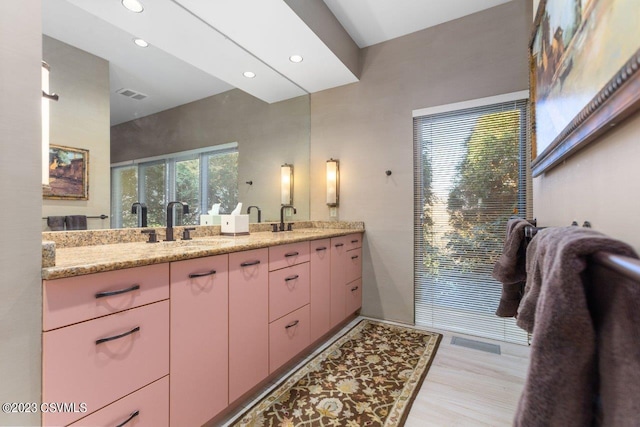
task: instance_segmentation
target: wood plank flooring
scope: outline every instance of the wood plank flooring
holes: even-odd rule
[[[462,426],[466,427],[483,426],[497,427],[504,426],[511,426],[519,397],[525,381],[529,358],[529,348],[525,346],[472,337],[456,333],[428,328],[421,328],[443,334],[442,340],[431,367],[413,404],[406,422],[405,427],[445,427]],[[461,337],[499,345],[502,351],[500,355],[450,344],[453,336]],[[254,401],[248,401],[236,413],[229,416],[224,425],[228,425],[247,407],[252,405]],[[359,316],[336,335],[341,335],[363,318]],[[256,396],[256,400],[262,397],[276,385],[277,380]],[[322,350],[323,346],[310,355],[307,360]]]

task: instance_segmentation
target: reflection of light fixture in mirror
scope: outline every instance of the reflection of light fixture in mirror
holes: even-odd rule
[[[339,206],[339,161],[332,158],[326,162],[326,182],[327,200],[326,202],[328,206],[335,207]]]
[[[144,48],[148,47],[150,45],[145,40],[138,38],[136,38],[132,41],[138,46]]]
[[[59,97],[57,94],[49,94],[49,75],[50,67],[46,62],[42,61],[42,142],[42,183],[45,187],[49,185],[49,134],[50,126],[49,101],[52,100],[57,101]]]
[[[294,63],[299,63],[303,61],[303,57],[300,55],[293,55],[289,57],[289,60]]]
[[[256,74],[250,71],[247,71],[243,73],[244,77],[249,78],[253,78],[257,75]]]
[[[122,5],[129,10],[136,13],[141,13],[144,9],[141,3],[137,0],[122,0]]]
[[[293,165],[285,163],[281,167],[281,205],[293,205]]]

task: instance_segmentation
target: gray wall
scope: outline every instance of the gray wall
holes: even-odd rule
[[[50,144],[89,149],[89,200],[43,200],[42,217],[53,215],[85,215],[98,216],[102,214],[110,215],[110,110],[109,87],[109,63],[103,59],[47,36],[43,36],[43,58],[51,66],[50,81],[50,90],[60,95],[59,102],[50,102]],[[109,228],[109,220],[89,219],[87,228]],[[43,230],[47,230],[46,221],[42,221]]]
[[[294,203],[298,213],[290,219],[309,219],[309,96],[303,96],[272,104],[268,104],[237,89],[119,125],[111,128],[111,157],[113,163],[234,142],[238,142],[239,158],[239,200],[245,206],[258,205],[261,209],[264,221],[279,219],[280,197],[280,166],[285,163],[294,164]],[[251,187],[245,181],[254,181]]]
[[[40,220],[42,200],[41,173],[41,4],[40,0],[24,0],[18,7],[10,2],[0,2],[0,135],[0,193],[6,205],[0,211],[0,223],[5,225],[0,247],[0,402],[39,402],[41,397],[41,245]],[[40,414],[6,414],[0,411],[0,425],[40,425]]]
[[[531,2],[518,0],[454,21],[363,49],[361,58],[362,70],[360,82],[311,95],[311,219],[329,219],[329,210],[325,204],[324,162],[331,157],[340,159],[341,200],[339,220],[363,220],[366,226],[363,273],[363,313],[370,316],[410,323],[414,322],[413,245],[413,142],[412,110],[528,89],[527,45],[531,24]],[[392,171],[390,178],[385,175],[386,169]]]

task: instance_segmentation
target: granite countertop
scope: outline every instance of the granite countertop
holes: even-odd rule
[[[59,248],[55,250],[55,266],[43,267],[42,272],[42,278],[48,280],[147,265],[229,253],[303,241],[314,240],[364,232],[363,228],[314,228],[274,233],[262,231],[243,236],[219,236],[198,237],[188,241],[180,240],[172,242],[162,242],[150,244],[143,242],[121,243],[74,247]]]

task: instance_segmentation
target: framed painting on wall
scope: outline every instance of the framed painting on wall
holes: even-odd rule
[[[89,150],[54,145],[50,145],[49,152],[49,182],[50,190],[43,195],[45,199],[59,199],[88,200],[89,193],[88,176],[89,166],[88,168],[89,154]]]
[[[532,173],[535,177],[556,165],[594,140],[640,107],[640,9],[636,0],[541,0],[537,12],[530,44],[530,86],[534,129]]]

